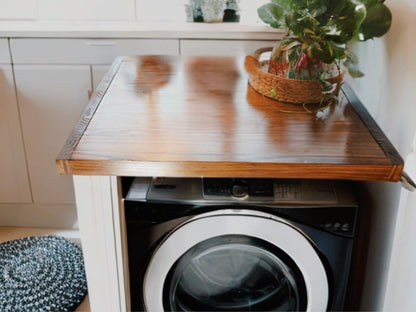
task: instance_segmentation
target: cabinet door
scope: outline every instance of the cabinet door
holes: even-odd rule
[[[158,55],[164,54],[171,55],[179,55],[179,39],[118,39],[114,38],[102,39],[80,39],[58,38],[10,38],[10,46],[15,64],[72,64],[76,65],[83,64],[111,64],[117,56],[153,54]]]
[[[108,71],[110,69],[111,65],[92,65],[92,78],[93,90],[95,90],[98,86]]]
[[[5,63],[10,64],[11,62],[9,50],[8,39],[2,38],[0,38],[0,63]]]
[[[12,70],[11,65],[0,65],[0,140],[1,144],[0,153],[0,202],[5,203],[27,203],[31,202],[31,197],[23,145],[19,117],[17,102],[16,101]]]
[[[252,54],[257,49],[265,47],[274,47],[277,43],[277,41],[267,41],[245,40],[198,40],[186,39],[180,41],[180,50],[181,55],[188,55],[227,56],[234,56]]]
[[[71,176],[58,176],[55,159],[82,113],[88,101],[88,93],[91,88],[90,66],[82,65],[15,65],[15,72],[18,100],[21,112],[22,125],[33,197],[36,203],[53,203],[70,204],[74,203],[74,195]]]

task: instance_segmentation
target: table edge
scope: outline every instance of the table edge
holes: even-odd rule
[[[56,162],[58,169],[58,173],[63,174],[71,174],[71,166],[69,166],[67,161],[71,159],[72,154],[74,151],[91,120],[109,87],[120,67],[124,57],[117,57],[113,62],[109,70],[101,81],[78,121],[57,157]]]

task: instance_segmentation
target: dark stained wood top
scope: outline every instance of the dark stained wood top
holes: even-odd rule
[[[259,94],[248,85],[242,58],[217,57],[138,56],[117,59],[99,87],[80,121],[58,157],[57,162],[59,172],[63,174],[88,175],[206,177],[257,177],[339,179],[399,181],[403,168],[403,160],[351,90],[345,85],[339,105],[333,105],[321,112],[310,114],[306,113],[302,106],[276,102]]]

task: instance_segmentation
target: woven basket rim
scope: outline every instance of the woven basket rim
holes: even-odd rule
[[[294,81],[302,83],[307,82],[318,82],[318,80],[316,79],[299,79],[283,77],[271,74],[262,70],[260,67],[256,68],[267,76],[270,76],[276,79],[276,78],[280,80]],[[252,56],[261,64],[263,63],[268,64],[270,60],[259,61],[259,57],[260,57],[262,53],[268,52],[273,50],[273,47],[268,47],[264,48],[260,48],[256,50],[255,51]],[[338,76],[331,77],[325,80],[331,79],[335,79],[340,77],[340,75],[336,75]],[[341,75],[343,78],[345,71],[341,71]]]
[[[247,55],[245,61],[245,67],[249,75],[249,83],[255,90],[263,95],[272,99],[284,102],[300,104],[305,103],[317,103],[321,101],[323,96],[322,88],[319,80],[315,79],[306,80],[287,78],[268,73],[261,68],[261,65],[268,64],[268,60],[259,61],[261,54],[271,51],[273,47],[267,47],[263,48],[260,48],[254,51],[253,55]],[[338,88],[338,84],[343,82],[343,73],[340,75],[326,79],[329,82],[334,86],[333,92],[336,94]],[[272,96],[272,90],[274,94]]]

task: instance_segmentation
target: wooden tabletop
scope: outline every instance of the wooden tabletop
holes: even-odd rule
[[[243,58],[220,57],[137,56],[117,59],[102,82],[57,159],[60,174],[89,175],[197,177],[260,177],[337,179],[399,181],[403,168],[403,160],[351,90],[345,85],[338,105],[333,105],[321,112],[311,114],[306,112],[302,106],[282,103],[264,97],[249,86]]]

